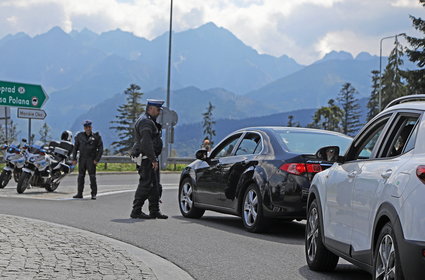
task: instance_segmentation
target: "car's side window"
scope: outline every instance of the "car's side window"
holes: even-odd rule
[[[415,127],[417,126],[419,115],[410,114],[406,115],[399,115],[395,121],[391,130],[387,137],[387,141],[383,150],[380,157],[393,157],[398,156],[414,148],[414,144],[416,139]]]
[[[419,129],[419,122],[417,122],[414,129],[413,130],[405,147],[403,153],[406,153],[414,149],[415,147],[417,133]]]
[[[363,145],[362,149],[361,149],[358,157],[356,158],[361,159],[368,159],[372,156],[372,152],[384,128],[384,125],[382,125],[373,133]]]
[[[260,152],[261,150],[261,138],[258,134],[254,133],[247,133],[244,138],[241,142],[235,154],[236,155],[242,155],[255,154]]]
[[[350,149],[348,156],[347,161],[362,159],[370,159],[372,156],[376,145],[387,123],[391,116],[390,114],[376,121],[365,130],[356,141]]]
[[[211,155],[211,158],[219,158],[224,157],[231,156],[233,150],[239,139],[241,135],[242,134],[238,134],[234,135],[225,140],[222,144],[213,151]]]

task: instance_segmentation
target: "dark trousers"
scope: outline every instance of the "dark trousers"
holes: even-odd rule
[[[159,169],[155,170],[152,167],[152,161],[148,159],[143,159],[141,165],[138,169],[139,177],[139,183],[136,191],[135,196],[133,203],[133,209],[132,213],[137,215],[141,213],[143,205],[147,198],[149,202],[149,212],[152,213],[159,212],[159,196],[160,198],[159,189]]]
[[[86,171],[87,169],[89,176],[90,180],[91,194],[93,196],[97,195],[97,191],[96,172],[96,166],[94,163],[94,159],[90,158],[80,158],[79,161],[78,188],[78,194],[82,194],[84,189],[84,183]]]

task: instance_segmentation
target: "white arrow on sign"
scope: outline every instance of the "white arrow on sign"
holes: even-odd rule
[[[45,119],[45,118],[47,115],[45,111],[40,109],[32,109],[22,108],[18,108],[18,118],[37,119]]]

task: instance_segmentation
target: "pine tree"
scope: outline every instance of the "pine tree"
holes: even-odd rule
[[[406,52],[410,60],[410,61],[415,62],[419,69],[407,71],[406,76],[408,83],[408,94],[421,94],[425,93],[425,37],[421,38],[417,38],[409,36],[405,36],[407,40],[411,46],[411,48],[406,50]],[[425,34],[425,20],[412,16],[410,16],[413,25],[415,29]],[[425,0],[419,0],[420,4],[425,7]]]
[[[371,119],[379,113],[379,86],[380,78],[379,71],[375,70],[374,70],[370,73],[372,73],[372,89],[370,97],[367,106],[368,110],[367,117],[367,121],[371,120]]]
[[[119,140],[112,143],[112,146],[116,147],[117,152],[122,153],[128,152],[134,144],[134,125],[136,121],[142,113],[146,110],[144,109],[145,105],[141,103],[141,99],[143,94],[140,90],[141,88],[135,84],[131,84],[130,87],[125,90],[124,93],[126,97],[126,103],[118,107],[118,115],[116,115],[116,120],[110,122],[117,125],[109,127],[116,131],[118,135]]]
[[[294,116],[293,115],[289,115],[288,118],[287,127],[299,127],[301,126],[299,122],[295,122],[294,120]]]
[[[50,133],[51,131],[51,129],[46,122],[42,126],[39,131],[40,137],[40,141],[43,141],[41,142],[46,143],[52,138]]]
[[[342,133],[353,136],[357,132],[361,125],[360,122],[360,116],[358,100],[355,96],[358,93],[354,87],[349,83],[345,83],[342,88],[339,94],[337,99],[340,104],[343,114],[341,125],[342,125]]]
[[[330,99],[328,102],[328,106],[324,106],[318,109],[315,113],[313,117],[313,122],[307,125],[308,127],[340,132],[341,130],[341,124],[343,116],[343,112],[341,108],[336,105],[334,100]]]
[[[293,115],[289,115],[288,118],[287,127],[292,127],[294,126],[294,122],[293,121],[294,117]]]
[[[202,114],[203,118],[203,130],[204,136],[210,140],[210,145],[213,146],[213,136],[217,135],[216,134],[214,129],[213,128],[213,124],[214,126],[215,122],[213,118],[213,111],[215,108],[211,103],[210,101],[206,112]]]
[[[395,43],[395,47],[391,52],[388,58],[388,63],[383,74],[382,79],[381,96],[382,104],[381,109],[383,109],[393,100],[399,97],[403,96],[407,94],[407,90],[405,85],[403,82],[403,78],[402,76],[404,72],[400,68],[403,64],[402,56],[404,55],[403,48],[399,42],[396,36]]]
[[[0,127],[1,134],[0,135],[0,143],[5,143],[7,142],[9,144],[17,140],[17,137],[19,132],[16,125],[13,121],[14,120],[10,119],[7,124],[7,140],[6,137],[6,128],[5,124],[1,124]]]

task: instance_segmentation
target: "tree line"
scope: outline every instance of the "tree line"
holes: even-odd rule
[[[417,94],[425,94],[425,38],[417,38],[412,36],[404,35],[410,46],[403,47],[399,41],[397,36],[395,36],[394,47],[390,53],[387,64],[382,74],[377,70],[371,71],[371,90],[367,106],[367,113],[366,120],[369,121],[388,105],[392,100],[406,95]],[[306,127],[325,129],[344,133],[348,135],[353,136],[363,124],[359,123],[361,114],[357,96],[358,92],[350,83],[346,82],[342,86],[337,98],[328,100],[327,106],[323,106],[315,111],[312,122]],[[421,33],[425,34],[425,20],[414,16],[410,16],[414,28]],[[404,60],[405,55],[419,68],[410,70],[403,70]],[[288,126],[297,126],[293,116],[288,116]],[[425,0],[419,0],[420,4],[425,7]],[[381,95],[381,103],[378,96]]]

